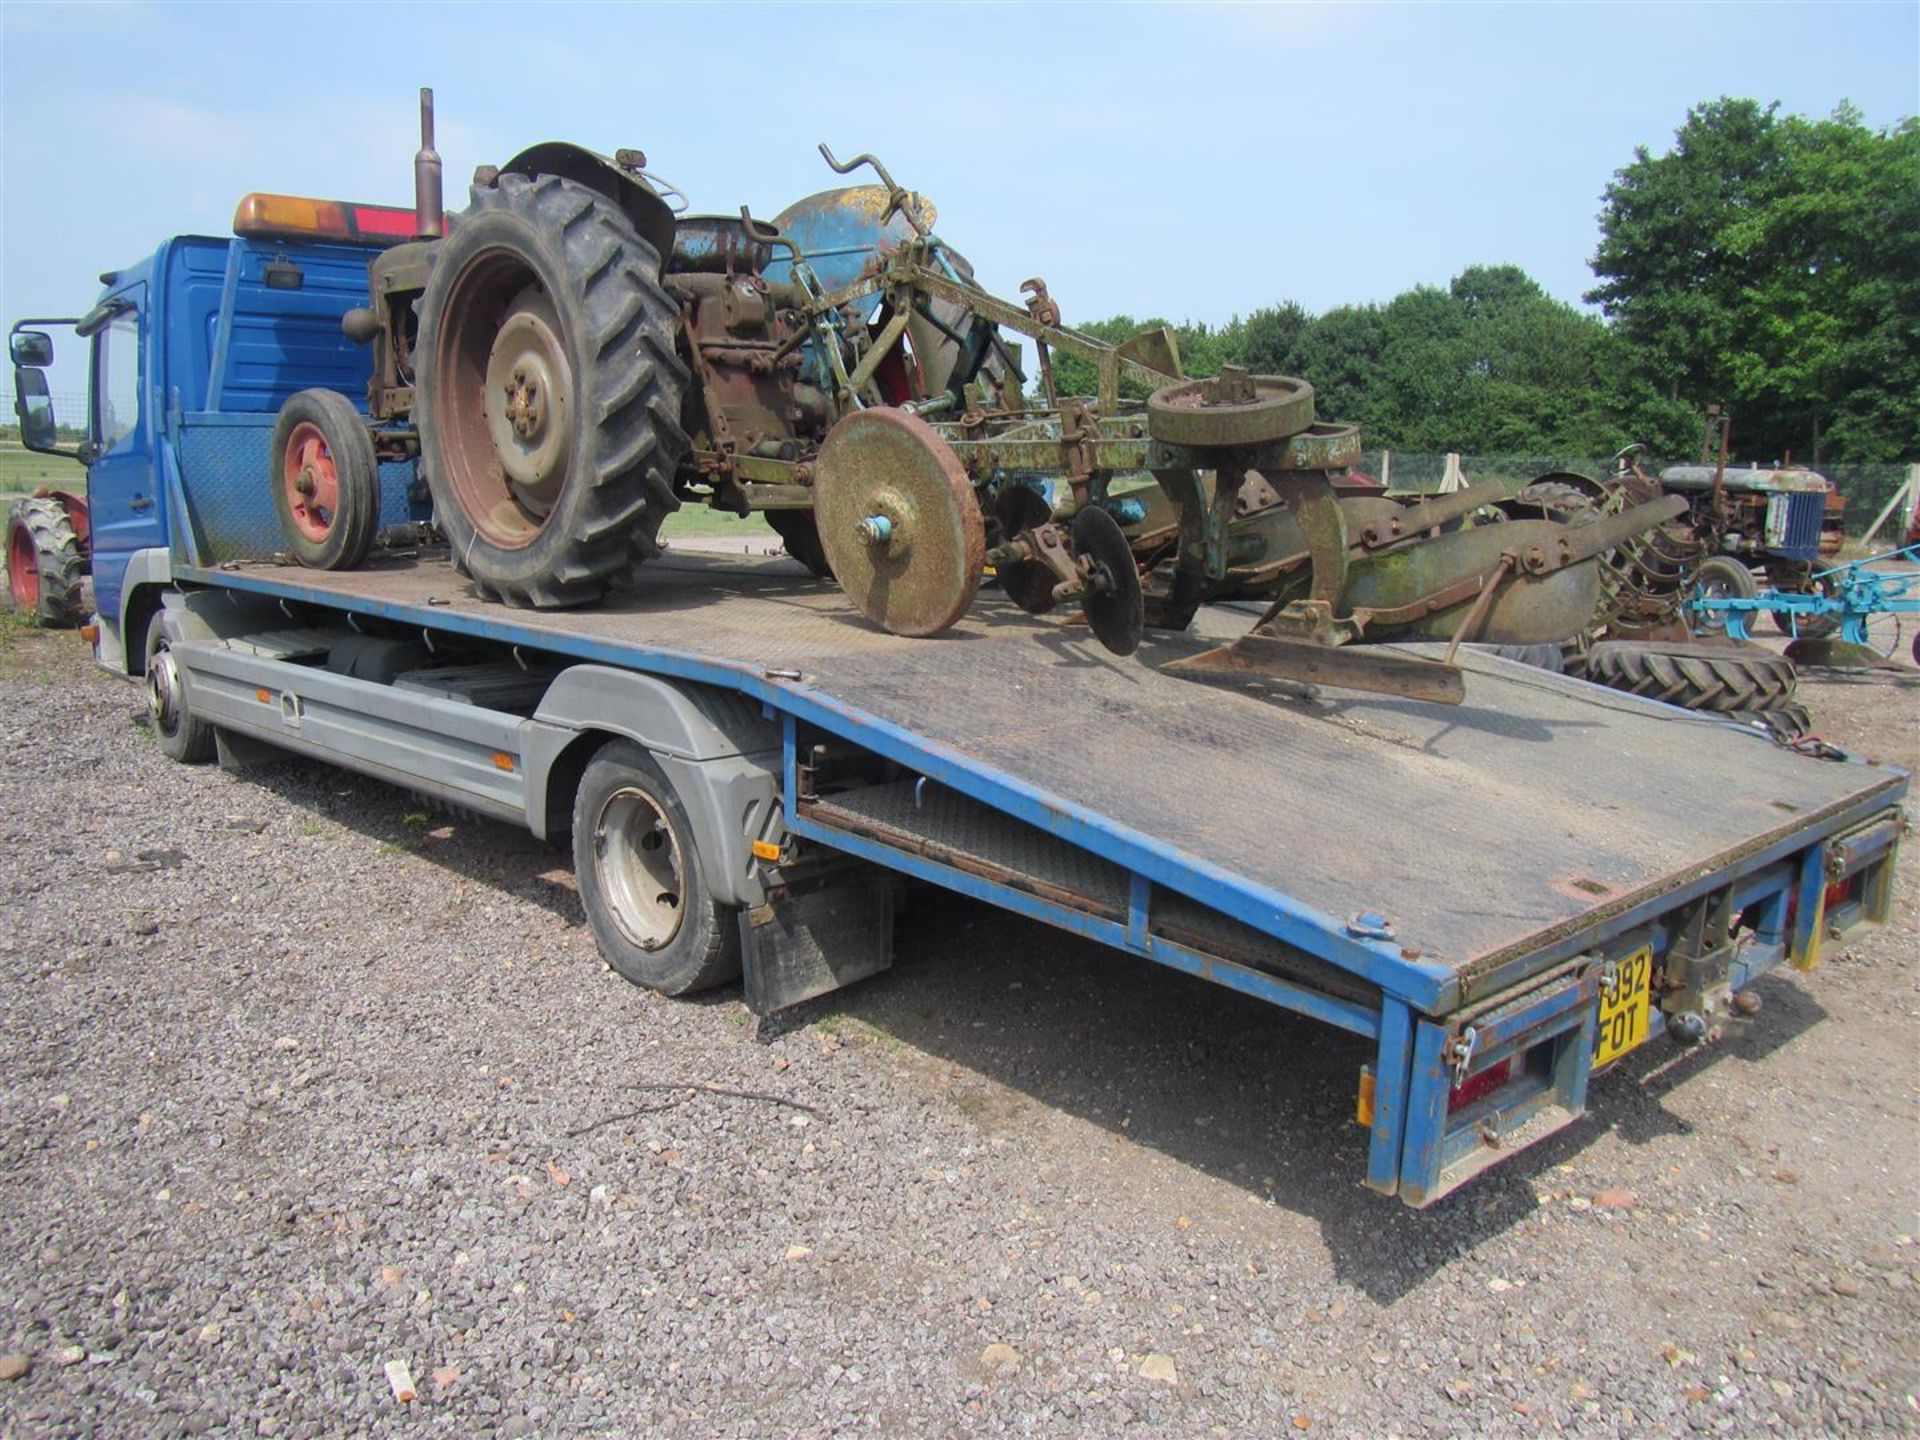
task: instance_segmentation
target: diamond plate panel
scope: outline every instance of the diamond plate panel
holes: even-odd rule
[[[269,457],[274,416],[259,417],[258,423],[233,423],[233,417],[184,417],[178,431],[178,455],[183,484],[205,562],[216,565],[245,560],[268,559],[284,549],[284,542],[272,496]],[[380,465],[381,499],[380,527],[402,525],[415,518],[409,494],[416,471],[412,461]]]

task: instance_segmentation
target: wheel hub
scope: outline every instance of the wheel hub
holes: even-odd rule
[[[330,532],[339,502],[338,470],[324,434],[318,426],[309,421],[301,421],[289,434],[283,459],[283,470],[293,522],[302,534],[313,541],[324,541]]]
[[[177,727],[181,711],[180,681],[177,663],[168,648],[162,647],[150,658],[147,667],[147,684],[149,713],[156,728],[170,735]]]
[[[652,952],[670,943],[681,927],[684,884],[678,843],[669,819],[653,797],[631,785],[612,794],[601,807],[594,833],[603,896],[619,929],[639,948]]]
[[[565,480],[570,453],[571,382],[557,316],[550,299],[536,287],[527,287],[510,304],[490,347],[485,385],[485,410],[493,449],[516,500],[535,515],[546,516],[555,504]]]

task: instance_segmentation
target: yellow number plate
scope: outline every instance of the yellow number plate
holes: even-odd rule
[[[1616,962],[1614,987],[1609,991],[1603,988],[1599,1004],[1597,1040],[1593,1063],[1595,1068],[1606,1065],[1642,1044],[1647,1037],[1650,1013],[1652,947],[1643,947]]]

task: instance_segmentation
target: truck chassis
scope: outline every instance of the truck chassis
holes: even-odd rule
[[[1590,1075],[1646,1037],[1654,1016],[1681,1038],[1702,1034],[1729,997],[1781,962],[1810,969],[1826,940],[1886,916],[1905,776],[1879,768],[1812,760],[1731,725],[1472,653],[1477,705],[1455,709],[1370,698],[1315,704],[1228,691],[1195,708],[1189,683],[1105,655],[1088,637],[989,602],[940,643],[890,637],[843,616],[832,591],[781,563],[673,556],[621,601],[586,613],[528,613],[473,598],[444,559],[409,558],[354,573],[266,565],[177,570],[163,616],[182,709],[217,729],[222,762],[239,768],[286,751],[318,757],[552,838],[566,832],[578,779],[598,746],[625,739],[655,757],[688,809],[708,884],[737,915],[747,1003],[765,1015],[887,967],[892,887],[904,878],[959,892],[1365,1037],[1377,1052],[1358,1082],[1357,1114],[1371,1130],[1366,1185],[1419,1207],[1583,1113]],[[389,676],[357,677],[328,660],[357,636],[411,644],[433,659]],[[1204,640],[1180,639],[1157,660],[1193,652]]]

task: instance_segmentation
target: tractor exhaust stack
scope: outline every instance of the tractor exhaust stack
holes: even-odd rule
[[[418,239],[439,239],[444,233],[444,215],[441,158],[434,148],[434,126],[433,93],[430,87],[422,87],[420,93],[421,145],[414,158],[416,233]]]

